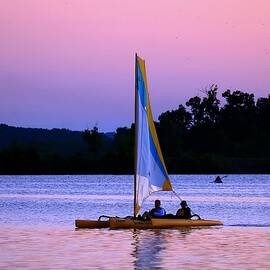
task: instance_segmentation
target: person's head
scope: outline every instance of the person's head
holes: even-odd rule
[[[155,206],[156,208],[160,207],[161,203],[160,200],[155,200]]]
[[[183,208],[187,207],[187,203],[184,199],[183,202],[182,200],[180,204],[181,206]]]

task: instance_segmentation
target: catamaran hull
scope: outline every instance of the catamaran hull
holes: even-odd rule
[[[108,228],[110,224],[109,225],[109,220],[105,221],[97,220],[75,220],[75,224],[76,228]]]
[[[204,226],[210,226],[223,225],[223,223],[217,220],[207,220],[201,219],[201,220],[179,219],[153,219],[148,221],[144,221],[128,219],[114,218],[109,218],[110,228],[124,228],[149,229],[159,228],[163,229],[168,228],[187,227]]]
[[[74,225],[78,228],[108,228],[115,229],[119,228],[124,229],[128,229],[132,228],[139,229],[153,229],[158,228],[162,229],[169,228],[188,227],[205,226],[212,226],[223,225],[223,223],[217,220],[208,220],[200,219],[202,220],[179,219],[154,219],[147,221],[128,219],[115,218],[111,218],[107,221],[89,220],[76,220]]]

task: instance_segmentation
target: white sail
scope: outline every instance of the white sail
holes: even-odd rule
[[[145,198],[149,196],[152,192],[159,191],[172,191],[172,186],[166,168],[160,147],[156,131],[153,120],[149,98],[145,66],[144,60],[136,55],[135,74],[135,124],[136,134],[135,157],[135,190],[134,213],[136,216]]]

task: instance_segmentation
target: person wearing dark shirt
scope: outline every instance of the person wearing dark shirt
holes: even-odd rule
[[[176,214],[176,217],[182,219],[190,219],[192,215],[191,214],[191,210],[188,206],[186,201],[182,200],[184,201],[181,201],[181,208],[179,209],[178,210]]]

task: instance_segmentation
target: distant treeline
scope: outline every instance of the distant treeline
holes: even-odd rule
[[[255,100],[254,95],[240,91],[227,90],[222,95],[224,101],[222,106],[217,96],[218,88],[214,85],[203,92],[203,98],[196,96],[189,99],[185,105],[180,105],[177,109],[162,113],[155,124],[167,168],[170,174],[183,173],[270,173],[270,95]],[[89,174],[132,174],[134,170],[134,123],[130,128],[124,127],[117,129],[115,133],[100,133],[96,127],[81,132],[62,129],[52,129],[54,130],[10,127],[6,125],[0,125],[0,174]]]

